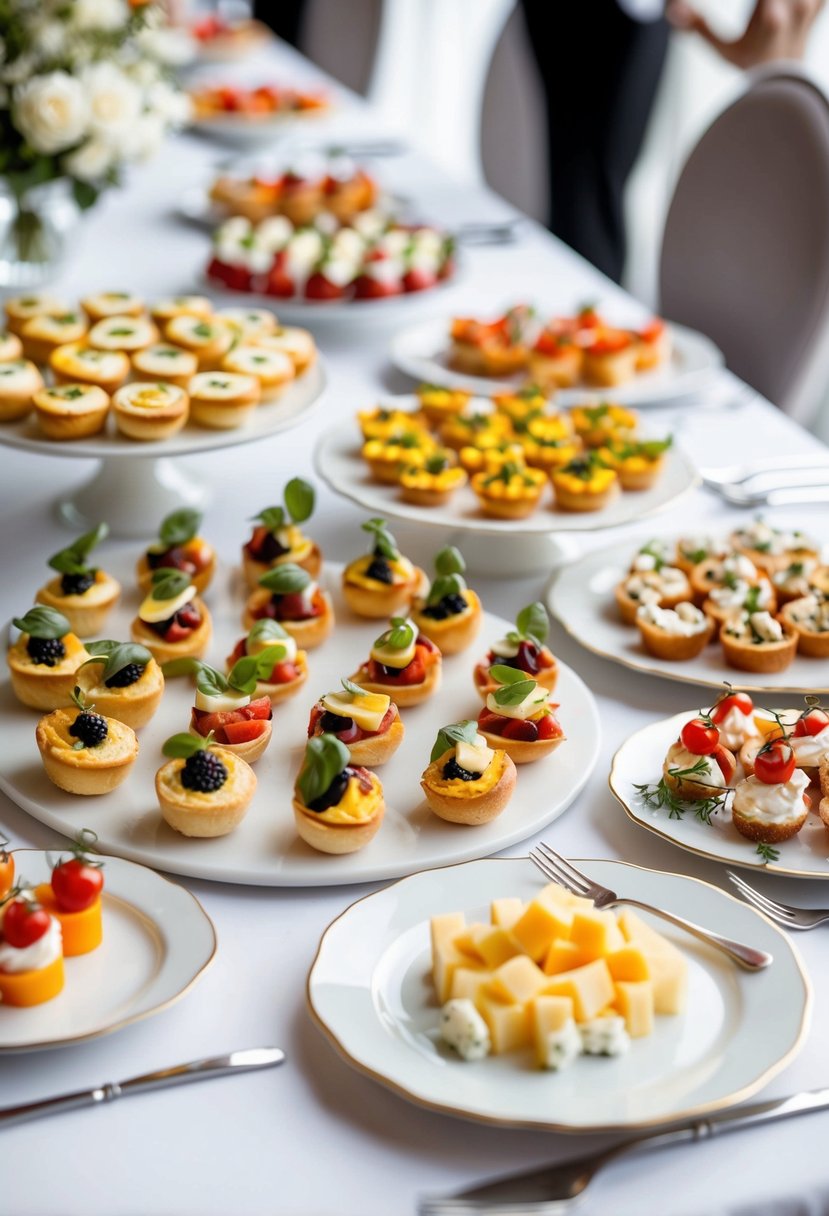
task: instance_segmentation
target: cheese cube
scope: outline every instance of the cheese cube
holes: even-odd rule
[[[447,1000],[452,978],[455,968],[463,963],[464,958],[453,944],[453,938],[464,929],[465,919],[463,913],[446,913],[431,918],[430,929],[433,980],[438,1000],[441,1005]]]
[[[492,992],[503,1000],[524,1005],[534,997],[547,981],[543,972],[527,955],[517,955],[497,968],[493,974],[490,987]]]
[[[601,1016],[579,1026],[582,1040],[582,1048],[585,1054],[603,1056],[617,1056],[625,1053],[631,1045],[623,1017],[614,1014],[610,1016]]]
[[[578,968],[592,961],[594,957],[591,953],[573,942],[562,939],[555,939],[551,945],[544,962],[543,969],[546,975],[552,975]]]
[[[530,1027],[537,1059],[540,1066],[548,1067],[549,1047],[549,1036],[563,1030],[567,1024],[573,1020],[573,1003],[568,997],[544,995],[532,999],[529,1008]]]
[[[574,911],[570,935],[570,940],[590,953],[592,958],[600,958],[622,947],[625,940],[617,924],[615,915],[610,911],[603,911],[592,907],[588,909],[579,908]]]
[[[488,1027],[471,1001],[466,998],[448,1001],[441,1010],[440,1030],[442,1038],[465,1060],[481,1060],[489,1053],[491,1044]]]
[[[553,940],[557,938],[569,939],[572,916],[571,911],[560,904],[549,899],[543,893],[530,902],[523,914],[512,927],[511,932],[518,945],[536,962],[540,962],[546,955]]]
[[[449,999],[469,999],[474,1001],[482,984],[487,983],[491,978],[491,971],[484,968],[478,968],[466,965],[454,967],[449,990]]]
[[[619,918],[620,927],[626,939],[640,949],[645,958],[654,988],[655,1013],[671,1015],[684,1012],[687,993],[687,961],[673,943],[653,929],[632,911],[624,908]]]
[[[616,998],[615,1003],[619,1012],[624,1018],[627,1031],[631,1038],[644,1037],[652,1033],[654,1014],[654,987],[651,981],[646,980],[635,982],[622,981],[615,984]]]
[[[606,964],[601,958],[582,967],[547,978],[543,987],[543,994],[568,996],[572,999],[574,1007],[574,1015],[577,1022],[583,1022],[595,1017],[597,1013],[614,1000],[615,992],[612,980]]]
[[[525,903],[519,898],[508,897],[494,900],[491,905],[491,918],[492,924],[510,931],[525,910]]]
[[[594,905],[592,900],[573,894],[556,882],[551,882],[544,887],[540,893],[541,898],[558,904],[563,907],[573,910],[577,908],[586,909],[592,909]]]
[[[450,944],[453,940],[465,927],[465,917],[463,913],[447,913],[432,917],[430,921],[430,937],[433,954],[437,945]]]
[[[475,946],[487,967],[496,968],[519,953],[519,948],[512,938],[504,929],[494,926],[488,926],[486,932],[475,937]]]
[[[605,960],[613,980],[635,982],[646,980],[650,978],[650,972],[646,958],[640,947],[633,945],[626,945],[619,949],[605,956]]]
[[[486,1023],[489,1030],[493,1054],[501,1054],[529,1046],[531,1041],[529,1020],[527,1007],[523,1005],[505,1003],[486,985],[479,992],[475,1003],[478,1011]]]
[[[482,963],[485,961],[477,948],[477,939],[483,933],[489,931],[491,927],[477,921],[463,929],[453,940],[453,945],[464,954]]]

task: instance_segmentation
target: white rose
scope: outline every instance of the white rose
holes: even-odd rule
[[[176,127],[184,125],[190,117],[192,108],[189,96],[185,93],[175,88],[163,80],[158,80],[147,92],[146,99],[149,109],[160,116],[168,125]]]
[[[119,153],[125,159],[131,161],[141,161],[149,158],[158,150],[166,133],[166,124],[160,116],[150,112],[141,115],[132,125],[127,135],[119,144]]]
[[[63,165],[68,174],[82,181],[92,182],[100,180],[110,168],[113,162],[113,150],[110,144],[98,137],[93,137],[64,158]]]
[[[53,60],[61,56],[66,46],[67,38],[67,33],[65,24],[61,22],[47,19],[37,23],[32,32],[32,36],[40,54],[45,59]]]
[[[196,52],[194,41],[185,30],[170,28],[143,28],[136,33],[135,40],[145,54],[168,67],[180,67],[190,63],[195,58]]]
[[[128,12],[123,0],[75,0],[70,9],[70,20],[76,28],[86,30],[98,29],[111,31],[116,30],[126,23]]]
[[[43,76],[36,76],[15,87],[13,99],[13,118],[18,130],[36,151],[48,154],[68,148],[79,141],[86,132],[89,118],[89,106],[81,83],[64,72],[54,72]]]
[[[130,129],[138,119],[141,111],[141,94],[136,85],[118,68],[107,62],[98,62],[82,72],[81,82],[89,103],[89,123],[92,133],[112,142],[119,141],[129,135]]]

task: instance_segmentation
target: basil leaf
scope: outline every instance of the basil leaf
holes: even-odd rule
[[[206,738],[185,732],[170,736],[162,746],[162,753],[169,758],[188,758],[197,752],[207,748],[212,740],[212,734]]]
[[[248,695],[252,694],[255,689],[257,680],[258,656],[246,656],[239,659],[233,666],[227,676],[227,684],[235,690]]]
[[[457,547],[450,545],[441,549],[435,556],[434,564],[437,574],[442,575],[463,574],[466,568],[465,560]]]
[[[100,523],[96,528],[76,539],[72,544],[52,555],[48,561],[49,567],[61,573],[76,574],[82,574],[87,572],[89,568],[87,560],[89,553],[108,535],[108,524]]]
[[[290,479],[284,490],[284,500],[286,509],[293,522],[298,524],[303,522],[309,518],[313,512],[315,504],[315,492],[313,486],[301,478]]]
[[[270,532],[274,532],[283,527],[285,520],[284,512],[282,508],[278,506],[272,506],[264,509],[257,515],[253,518],[263,524]]]
[[[307,571],[292,563],[284,563],[263,574],[259,580],[259,585],[278,595],[303,592],[310,584],[312,580]]]
[[[493,679],[498,683],[502,685],[508,685],[526,681],[528,675],[523,671],[504,664],[495,663],[490,667],[489,672]]]
[[[108,656],[117,648],[124,644],[111,640],[100,640],[86,643],[85,647],[89,654],[96,656]]]
[[[473,742],[478,732],[478,725],[476,720],[466,720],[461,722],[444,726],[439,729],[430,757],[430,764],[438,759],[448,750],[454,748],[458,742]]]
[[[672,436],[668,436],[665,440],[649,440],[643,441],[637,445],[642,454],[647,458],[653,459],[672,447],[673,441]]]
[[[268,641],[282,641],[288,637],[287,631],[276,621],[269,618],[262,618],[254,623],[247,636],[246,643],[251,644]]]
[[[286,657],[288,652],[286,646],[282,644],[276,644],[266,648],[255,656],[256,665],[255,672],[256,680],[265,679],[271,674],[275,665],[283,661]]]
[[[333,781],[348,765],[350,757],[348,749],[333,734],[323,734],[317,737],[312,737],[307,743],[303,765],[296,782],[296,789],[303,803],[307,806],[328,791]]]
[[[195,684],[198,691],[207,696],[219,696],[225,694],[230,688],[229,680],[222,673],[203,662],[199,662],[199,666],[196,672]]]
[[[362,529],[373,536],[373,549],[379,555],[393,560],[399,558],[399,551],[394,537],[388,529],[386,521],[381,518],[372,518],[361,525]]]
[[[342,678],[341,682],[343,689],[353,697],[365,694],[365,690],[358,685],[347,678]]]
[[[508,706],[517,705],[525,699],[537,686],[535,680],[523,680],[506,685],[502,685],[493,693],[497,705]]]
[[[70,632],[70,622],[63,614],[54,609],[44,606],[36,606],[31,609],[21,618],[13,618],[12,622],[18,629],[32,637],[46,640],[62,638]]]
[[[202,522],[202,515],[199,511],[189,508],[183,508],[169,514],[162,522],[159,531],[159,538],[166,548],[171,548],[186,543],[195,537]]]
[[[458,574],[450,574],[435,579],[430,588],[427,598],[427,605],[434,605],[439,603],[448,596],[459,594],[464,590],[466,585],[462,577]]]
[[[521,609],[516,618],[516,626],[522,638],[536,640],[541,646],[545,641],[549,631],[549,620],[545,605],[537,601]]]
[[[101,682],[105,682],[133,663],[145,668],[153,656],[147,648],[139,644],[131,643],[122,643],[106,640],[86,644],[86,650],[96,658],[87,661],[80,666],[85,666],[94,661],[99,661],[102,656],[105,660],[104,667],[100,678]]]
[[[203,665],[202,660],[189,656],[182,657],[167,661],[162,664],[162,671],[165,677],[174,677],[185,675],[198,674]]]
[[[151,598],[160,601],[173,599],[182,593],[185,589],[191,585],[191,577],[183,571],[165,567],[153,571]]]

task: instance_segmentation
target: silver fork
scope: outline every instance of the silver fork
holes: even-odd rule
[[[694,923],[667,911],[635,899],[618,896],[615,892],[592,880],[543,842],[529,851],[529,858],[546,877],[557,882],[573,894],[590,899],[597,908],[602,909],[620,905],[627,905],[657,915],[725,954],[734,962],[745,970],[754,971],[762,970],[772,963],[773,955],[732,940],[708,930]]]
[[[803,909],[780,903],[765,896],[732,871],[726,870],[727,876],[740,893],[744,900],[776,923],[789,930],[810,930],[829,920],[829,909]]]

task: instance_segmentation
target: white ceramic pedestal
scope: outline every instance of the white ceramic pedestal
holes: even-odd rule
[[[186,473],[171,458],[147,458],[137,453],[134,457],[102,460],[95,475],[73,492],[69,498],[59,500],[55,505],[59,518],[74,530],[92,528],[101,520],[106,519],[112,536],[143,537],[155,534],[162,520],[171,512],[184,506],[205,508],[211,496],[206,487]]]
[[[461,548],[469,573],[497,577],[518,577],[539,574],[550,574],[565,563],[574,559],[580,551],[576,535],[559,533],[533,534],[478,534],[465,530],[452,533],[449,542]]]

